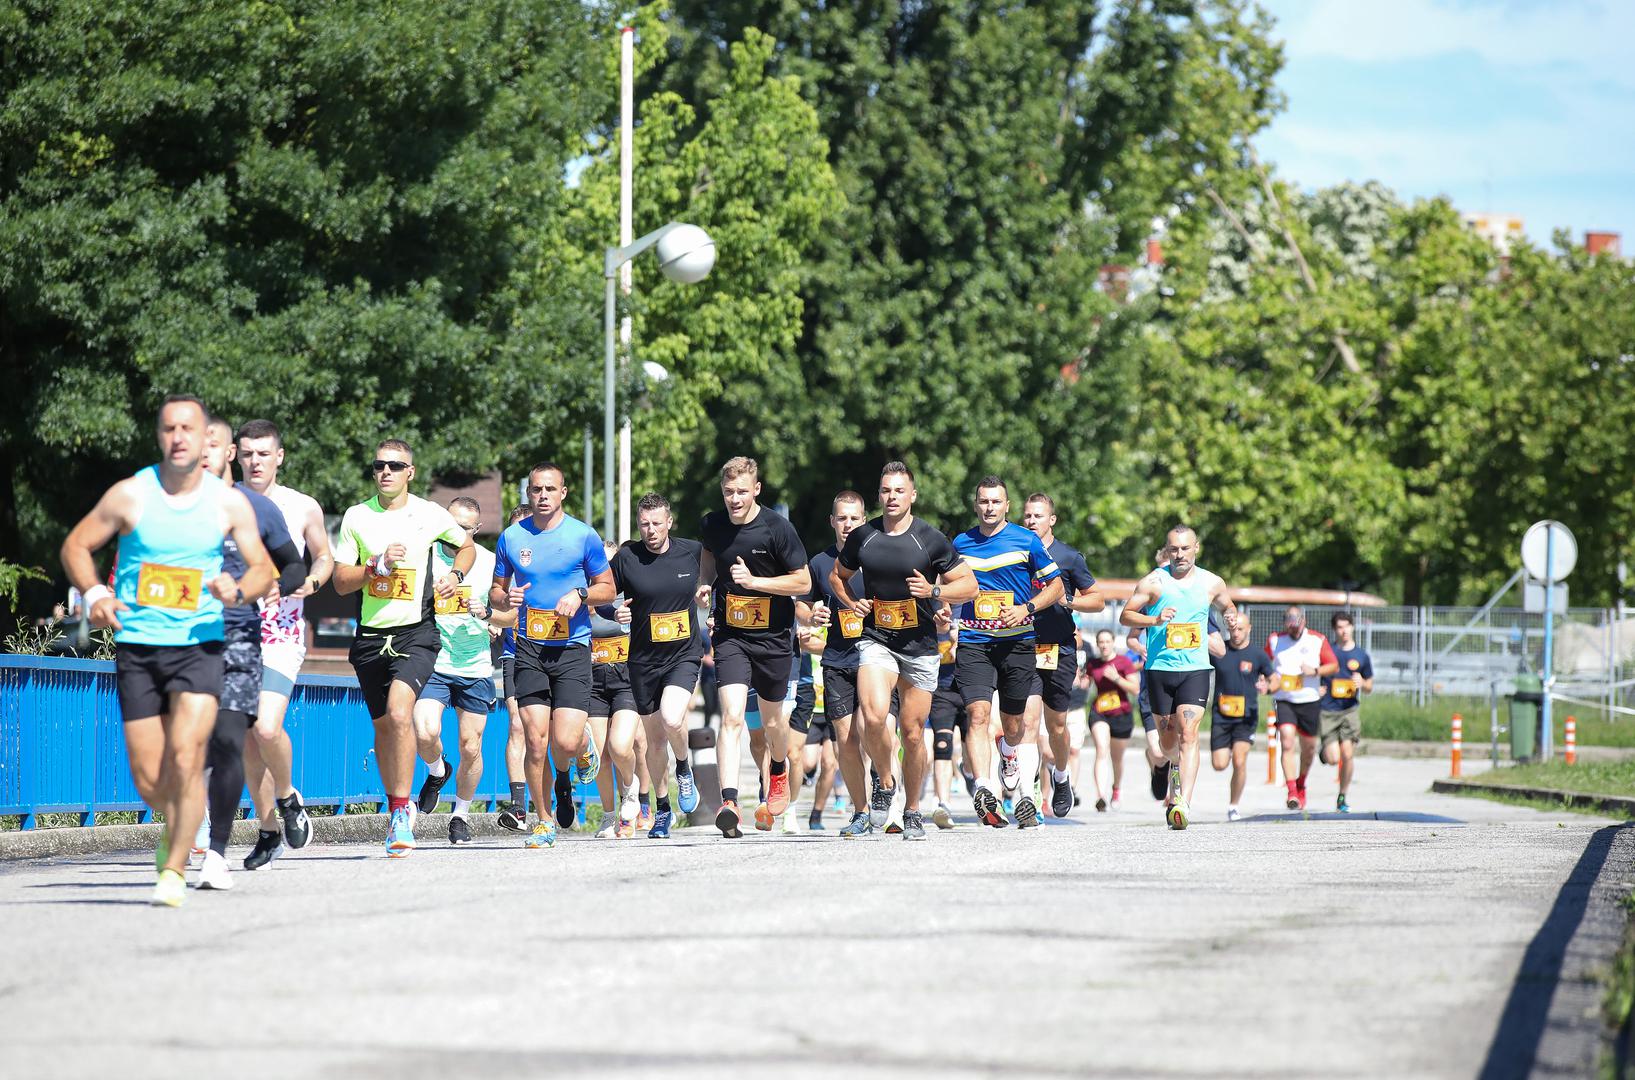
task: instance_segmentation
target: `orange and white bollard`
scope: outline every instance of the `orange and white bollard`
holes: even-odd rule
[[[1267,724],[1268,770],[1266,784],[1271,785],[1276,784],[1276,767],[1279,751],[1279,744],[1275,713],[1268,715]]]
[[[1461,777],[1462,739],[1462,718],[1457,713],[1452,716],[1451,725],[1451,769],[1450,776],[1456,778]]]
[[[1566,765],[1572,765],[1576,763],[1576,719],[1569,714],[1564,720],[1564,757]]]

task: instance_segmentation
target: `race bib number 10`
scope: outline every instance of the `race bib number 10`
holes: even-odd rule
[[[726,593],[725,615],[728,625],[740,629],[764,629],[770,626],[770,598],[762,596],[748,597]]]

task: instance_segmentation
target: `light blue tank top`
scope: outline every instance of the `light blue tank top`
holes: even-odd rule
[[[1208,623],[1210,604],[1205,578],[1196,566],[1183,582],[1175,579],[1167,566],[1155,571],[1163,585],[1157,603],[1146,609],[1145,614],[1158,615],[1165,607],[1173,607],[1176,612],[1174,619],[1166,625],[1149,628],[1146,632],[1147,656],[1146,669],[1156,671],[1182,671],[1207,670],[1212,667],[1208,651]]]
[[[116,642],[154,646],[181,646],[223,639],[223,606],[208,590],[208,583],[221,573],[223,540],[219,507],[227,486],[217,477],[207,472],[190,504],[180,509],[171,506],[160,483],[157,466],[149,466],[135,475],[141,512],[134,530],[120,538],[114,593],[130,609],[118,615],[123,629],[115,634]]]

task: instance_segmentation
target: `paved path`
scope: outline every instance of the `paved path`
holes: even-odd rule
[[[1602,821],[1426,793],[1443,763],[1367,758],[1360,764],[1355,807],[1400,817],[1288,820],[1273,788],[1251,782],[1244,823],[1224,823],[1224,781],[1207,774],[1195,800],[1199,820],[1184,834],[1167,831],[1152,801],[1132,795],[1124,813],[1077,815],[1024,835],[963,826],[918,845],[807,835],[722,841],[709,830],[683,830],[673,842],[568,840],[537,854],[497,837],[457,851],[433,840],[400,863],[369,847],[313,847],[238,880],[233,894],[195,894],[181,911],[148,908],[152,860],[137,854],[0,865],[0,903],[7,913],[0,983],[0,1076],[265,1076],[598,1075],[665,1072],[668,1076],[831,1075],[839,1064],[855,1075],[1473,1076],[1481,1069],[1521,960]],[[1313,778],[1312,807],[1333,805],[1332,768]]]

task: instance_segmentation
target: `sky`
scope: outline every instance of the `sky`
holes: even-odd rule
[[[1635,254],[1635,0],[1259,0],[1278,22],[1275,35],[1285,42],[1285,67],[1280,77],[1287,108],[1256,141],[1261,155],[1287,180],[1309,189],[1348,180],[1379,179],[1404,199],[1448,195],[1459,210],[1521,216],[1532,241],[1547,245],[1554,229],[1567,228],[1579,244],[1586,229],[1620,231],[1625,255]]]

